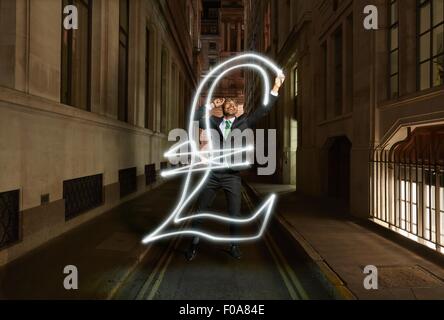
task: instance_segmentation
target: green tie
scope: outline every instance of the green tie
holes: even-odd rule
[[[224,137],[225,141],[231,132],[231,121],[226,120],[225,123]]]

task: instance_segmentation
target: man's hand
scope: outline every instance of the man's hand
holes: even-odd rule
[[[282,86],[285,80],[286,79],[284,74],[282,74],[275,78],[275,84],[273,88],[272,92],[277,95],[281,86]]]
[[[213,103],[217,108],[222,106],[225,102],[225,99],[223,98],[219,98],[215,99]]]
[[[218,98],[214,100],[209,106],[209,107],[211,110],[217,107],[217,108],[223,106],[224,102],[225,104],[225,99],[223,98]]]

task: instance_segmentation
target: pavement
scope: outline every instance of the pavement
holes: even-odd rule
[[[410,246],[401,241],[396,241],[397,237],[386,236],[391,231],[381,232],[371,226],[371,222],[359,221],[345,213],[332,201],[302,195],[295,190],[294,186],[288,186],[269,184],[256,183],[249,184],[259,196],[274,192],[279,194],[279,199],[276,217],[292,236],[294,241],[298,242],[317,265],[320,272],[320,277],[331,284],[338,296],[347,299],[400,299],[405,300],[438,299],[444,299],[444,265],[440,256],[431,258],[426,254],[418,254],[417,245]],[[365,277],[364,268],[369,265],[376,266],[378,274],[378,290],[367,290],[364,286]],[[429,251],[425,249],[420,251]]]

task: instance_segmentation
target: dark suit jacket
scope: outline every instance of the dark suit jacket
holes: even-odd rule
[[[279,97],[269,94],[269,103],[265,106],[262,104],[252,112],[248,115],[244,114],[240,117],[236,118],[232,125],[231,131],[238,129],[241,131],[254,128],[257,122],[262,118],[268,114],[275,104],[278,98]],[[220,129],[220,126],[224,118],[220,117],[210,116],[210,129],[218,130],[221,146],[223,146],[223,140],[224,142],[223,134]],[[205,106],[199,108],[195,115],[194,120],[199,122],[199,127],[202,129],[207,129],[206,126],[205,115],[206,117],[206,110]],[[219,172],[222,171],[229,173],[237,173],[240,171],[236,170],[229,169],[227,170],[219,170]]]

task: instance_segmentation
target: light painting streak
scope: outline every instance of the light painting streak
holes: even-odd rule
[[[266,71],[260,64],[264,65],[273,71],[276,77],[284,75],[282,70],[268,59],[253,53],[246,53],[232,58],[219,65],[207,74],[197,89],[192,103],[188,130],[189,134],[189,141],[174,147],[165,153],[165,157],[182,156],[190,156],[191,160],[190,165],[171,170],[164,171],[160,174],[164,177],[169,177],[181,174],[186,174],[186,178],[179,202],[174,210],[158,228],[141,241],[146,244],[159,240],[181,235],[191,235],[201,237],[211,241],[230,242],[241,242],[259,239],[263,234],[269,221],[276,199],[276,195],[271,195],[255,213],[248,218],[239,219],[208,213],[199,213],[184,217],[183,213],[192,200],[204,186],[212,170],[224,168],[233,168],[247,166],[248,162],[230,164],[217,162],[217,160],[241,153],[254,150],[253,146],[232,149],[214,150],[212,136],[208,134],[208,150],[199,151],[199,141],[195,141],[192,134],[194,127],[194,119],[200,96],[203,90],[214,76],[218,75],[212,84],[207,98],[206,107],[205,123],[207,131],[210,127],[210,111],[208,107],[213,99],[213,95],[218,83],[228,73],[240,68],[254,69],[260,73],[264,84],[263,101],[264,106],[268,104],[270,91],[270,80]],[[262,215],[264,216],[260,230],[256,235],[240,237],[227,237],[214,235],[198,230],[185,230],[169,232],[164,232],[167,227],[192,219],[207,219],[239,224],[244,224],[252,222]],[[190,190],[191,177],[197,172],[204,172],[203,176],[194,188]],[[192,151],[180,153],[180,149],[187,145]]]

